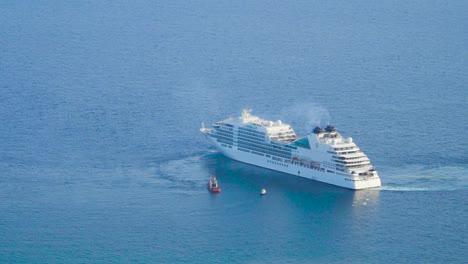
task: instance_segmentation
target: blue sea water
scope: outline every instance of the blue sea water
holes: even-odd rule
[[[181,1],[5,1],[0,5],[0,263],[464,263],[468,258],[467,218],[468,190],[468,107],[468,48],[467,1],[201,1],[197,0]],[[291,123],[298,134],[304,135],[316,124],[334,124],[347,136],[352,136],[378,169],[383,185],[381,189],[353,191],[298,178],[229,160],[214,149],[198,130],[202,122],[208,124],[240,113],[243,108],[252,108],[255,115]],[[206,191],[207,180],[215,172],[223,191],[217,196]],[[258,192],[264,186],[269,193],[262,198]]]

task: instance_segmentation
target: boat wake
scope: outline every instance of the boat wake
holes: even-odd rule
[[[158,185],[162,185],[176,191],[180,191],[184,193],[203,192],[206,190],[206,183],[210,176],[208,168],[205,168],[207,163],[202,160],[207,159],[205,155],[196,155],[178,159],[166,160],[157,165],[158,166],[157,173],[157,177]]]
[[[407,166],[403,168],[379,168],[379,174],[381,175],[382,183],[381,190],[388,191],[429,191],[452,190],[464,190],[468,189],[468,168],[459,166],[450,166],[434,168],[431,168],[419,165],[414,165],[412,166]]]

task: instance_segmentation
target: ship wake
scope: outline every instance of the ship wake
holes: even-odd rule
[[[169,186],[169,188],[176,192],[186,193],[198,193],[205,190],[207,181],[214,172],[211,172],[209,168],[206,168],[206,156],[197,154],[197,155],[167,160],[162,162],[157,165],[157,180],[159,185]]]
[[[413,165],[400,168],[380,168],[379,173],[383,182],[381,189],[389,191],[429,191],[452,190],[468,190],[468,168],[459,166],[450,166],[431,168],[419,165]]]

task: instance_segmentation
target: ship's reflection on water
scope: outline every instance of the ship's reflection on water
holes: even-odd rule
[[[354,191],[353,193],[352,206],[355,207],[368,207],[377,206],[379,202],[380,190],[380,188],[375,188],[373,189],[369,189]]]

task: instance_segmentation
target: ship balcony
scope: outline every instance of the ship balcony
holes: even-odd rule
[[[361,176],[372,176],[377,175],[377,172],[374,170],[369,170],[367,171],[362,172],[356,174],[358,175]]]
[[[333,156],[333,161],[339,164],[358,164],[364,162],[368,162],[369,160],[367,156],[361,156],[361,157],[350,159],[338,159],[334,157]]]
[[[359,152],[346,154],[338,153],[332,153],[335,154],[334,157],[335,158],[341,159],[344,160],[348,160],[357,159],[363,157],[368,157],[361,151],[357,151]]]
[[[340,155],[344,155],[357,153],[361,151],[360,150],[358,147],[353,147],[353,148],[337,150],[333,150],[336,154]]]
[[[363,164],[348,166],[345,167],[345,169],[349,172],[354,173],[361,173],[369,171],[372,167],[373,166],[369,163],[371,162],[366,162],[368,163]]]

